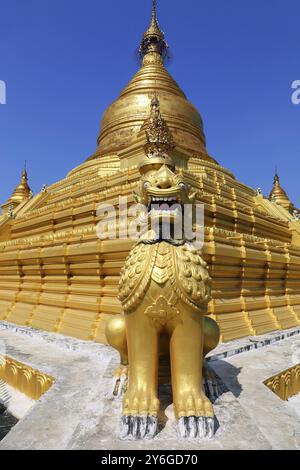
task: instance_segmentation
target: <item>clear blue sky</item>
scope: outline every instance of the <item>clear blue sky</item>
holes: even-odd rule
[[[102,113],[132,77],[138,66],[135,54],[142,34],[149,23],[152,0],[0,0],[0,79],[7,83],[7,105],[0,105],[0,154],[1,160],[0,201],[5,201],[18,182],[24,159],[28,161],[30,184],[36,193],[44,183],[50,184],[64,177],[67,172],[85,160],[94,151]],[[168,68],[189,98],[200,111],[204,120],[209,152],[223,165],[231,170],[243,182],[253,187],[261,186],[266,194],[271,188],[275,164],[278,168],[282,182],[294,203],[300,206],[299,188],[300,168],[300,107],[291,103],[291,83],[300,77],[300,4],[298,0],[158,0],[159,23],[166,34],[173,56]]]

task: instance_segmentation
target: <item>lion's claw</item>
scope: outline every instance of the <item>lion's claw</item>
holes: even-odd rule
[[[201,417],[191,416],[189,417],[183,417],[179,418],[178,424],[178,428],[180,437],[187,439],[196,439],[194,438],[202,439],[206,438],[211,439],[214,435],[215,431],[214,418],[206,417]]]
[[[135,415],[124,415],[121,420],[121,426],[120,437],[122,440],[126,440],[135,439],[133,440],[142,439],[152,439],[156,435],[157,431],[157,417],[148,415],[141,415],[143,416]]]

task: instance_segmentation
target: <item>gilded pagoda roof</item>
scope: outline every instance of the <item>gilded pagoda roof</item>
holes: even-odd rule
[[[91,159],[107,155],[114,154],[131,145],[148,115],[150,103],[154,93],[159,97],[161,112],[174,136],[174,140],[176,145],[186,150],[193,155],[199,155],[203,158],[216,163],[214,159],[207,155],[206,142],[201,115],[189,100],[165,67],[164,63],[167,56],[168,46],[164,35],[159,26],[156,14],[156,3],[153,1],[152,15],[150,25],[142,37],[140,52],[142,63],[141,68],[122,91],[119,96],[105,111],[102,120],[100,132],[98,139],[98,147]]]

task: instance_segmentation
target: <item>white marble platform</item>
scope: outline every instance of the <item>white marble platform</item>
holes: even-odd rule
[[[0,322],[0,341],[4,342],[8,355],[22,362],[51,375],[55,378],[55,384],[27,413],[0,443],[0,449],[102,449],[106,450],[121,449],[173,450],[216,449],[300,449],[300,426],[299,397],[295,397],[288,402],[283,402],[262,383],[265,379],[300,362],[300,336],[296,329],[285,332],[284,338],[245,352],[241,348],[251,343],[253,339],[240,340],[219,346],[210,361],[210,366],[218,375],[224,385],[223,392],[214,404],[218,426],[215,437],[209,441],[189,441],[179,439],[171,407],[171,390],[166,386],[160,388],[162,411],[160,418],[160,432],[153,441],[121,441],[118,437],[118,431],[121,405],[120,401],[108,399],[113,372],[118,362],[118,356],[114,350],[107,346],[75,339]],[[226,351],[232,352],[224,357]],[[277,335],[269,335],[270,339]]]

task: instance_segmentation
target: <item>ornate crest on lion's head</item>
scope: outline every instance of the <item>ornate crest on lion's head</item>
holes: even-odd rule
[[[174,162],[172,156],[172,152],[175,147],[172,134],[166,122],[161,116],[159,99],[155,95],[151,102],[151,107],[150,116],[144,123],[142,127],[146,135],[146,142],[144,146],[145,155],[139,167],[141,178],[136,192],[134,192],[134,197],[137,203],[141,204],[146,208],[147,214],[143,213],[142,217],[157,223],[166,223],[175,224],[176,220],[181,226],[184,213],[184,208],[186,205],[193,206],[195,202],[196,193],[186,181],[182,171],[176,171]]]

